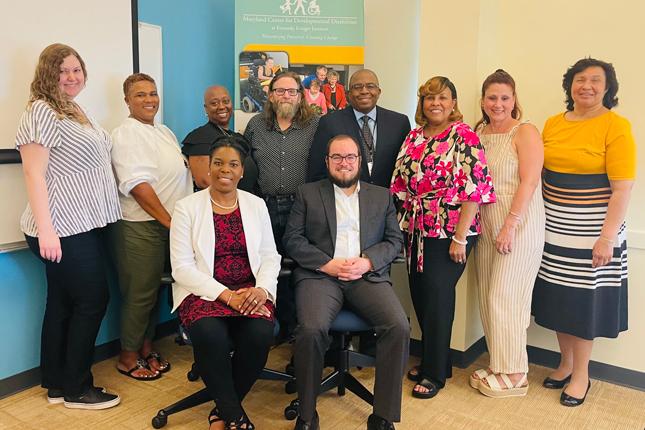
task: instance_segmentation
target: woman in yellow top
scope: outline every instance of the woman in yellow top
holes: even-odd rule
[[[534,290],[532,311],[538,324],[556,331],[561,353],[560,365],[542,384],[548,388],[563,389],[560,400],[564,406],[577,406],[583,403],[590,386],[588,368],[594,337],[614,338],[627,328],[627,268],[625,216],[636,171],[636,149],[629,121],[610,110],[617,105],[618,84],[613,66],[603,61],[588,58],[579,60],[564,74],[563,85],[566,95],[567,110],[548,119],[543,130],[544,154],[544,172],[543,189],[546,217],[545,249]]]

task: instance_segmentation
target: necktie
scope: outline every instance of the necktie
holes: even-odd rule
[[[363,139],[366,148],[366,155],[365,153],[367,163],[371,165],[373,161],[374,149],[373,136],[371,131],[369,127],[369,118],[366,114],[362,117],[363,125],[361,131]]]

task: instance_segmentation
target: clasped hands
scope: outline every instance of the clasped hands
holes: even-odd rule
[[[320,271],[330,276],[337,278],[342,281],[353,281],[361,278],[363,274],[364,274],[374,269],[369,258],[359,257],[354,257],[352,258],[333,258],[324,265],[320,267]]]
[[[236,290],[229,290],[230,296],[227,296],[225,302],[233,309],[244,315],[255,314],[259,314],[263,316],[270,317],[271,313],[265,305],[265,303],[268,298],[266,291],[261,288],[253,287],[251,288],[243,288]]]

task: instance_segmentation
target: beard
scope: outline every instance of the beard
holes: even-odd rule
[[[335,176],[332,172],[329,172],[329,178],[331,182],[340,188],[349,188],[356,184],[359,180],[360,173],[360,169],[357,169],[354,175],[348,178],[344,178],[339,176]]]
[[[290,120],[294,118],[297,112],[298,108],[298,104],[294,103],[286,102],[281,102],[277,101],[273,103],[273,107],[276,114],[279,118],[284,119]]]

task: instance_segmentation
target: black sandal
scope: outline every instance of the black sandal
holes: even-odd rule
[[[435,383],[428,379],[424,378],[419,380],[413,389],[412,394],[413,397],[423,399],[428,399],[432,398],[438,394],[439,390]],[[428,390],[427,392],[420,392],[414,389],[418,386],[420,386]]]
[[[155,351],[152,351],[145,357],[146,363],[147,361],[149,365],[149,361],[153,359],[158,361],[157,362],[159,363],[159,367],[158,371],[161,373],[165,373],[169,371],[171,367],[171,364],[161,356],[162,355]]]
[[[212,424],[213,424],[217,422],[223,421],[219,416],[220,414],[218,409],[216,405],[211,411],[209,414],[208,420],[209,424],[209,429]]]
[[[136,380],[143,381],[148,381],[155,380],[161,377],[161,372],[156,371],[158,372],[150,376],[140,376],[134,375],[134,371],[135,372],[142,369],[146,369],[154,372],[149,366],[147,361],[143,360],[144,359],[139,358],[136,362],[134,367],[128,370],[123,370],[117,367],[117,371],[122,374]]]
[[[244,414],[236,420],[226,423],[226,430],[255,430],[255,426],[251,422],[246,414]]]
[[[417,366],[413,366],[407,373],[407,378],[411,381],[416,382],[419,380],[420,374],[420,367],[418,364]]]

